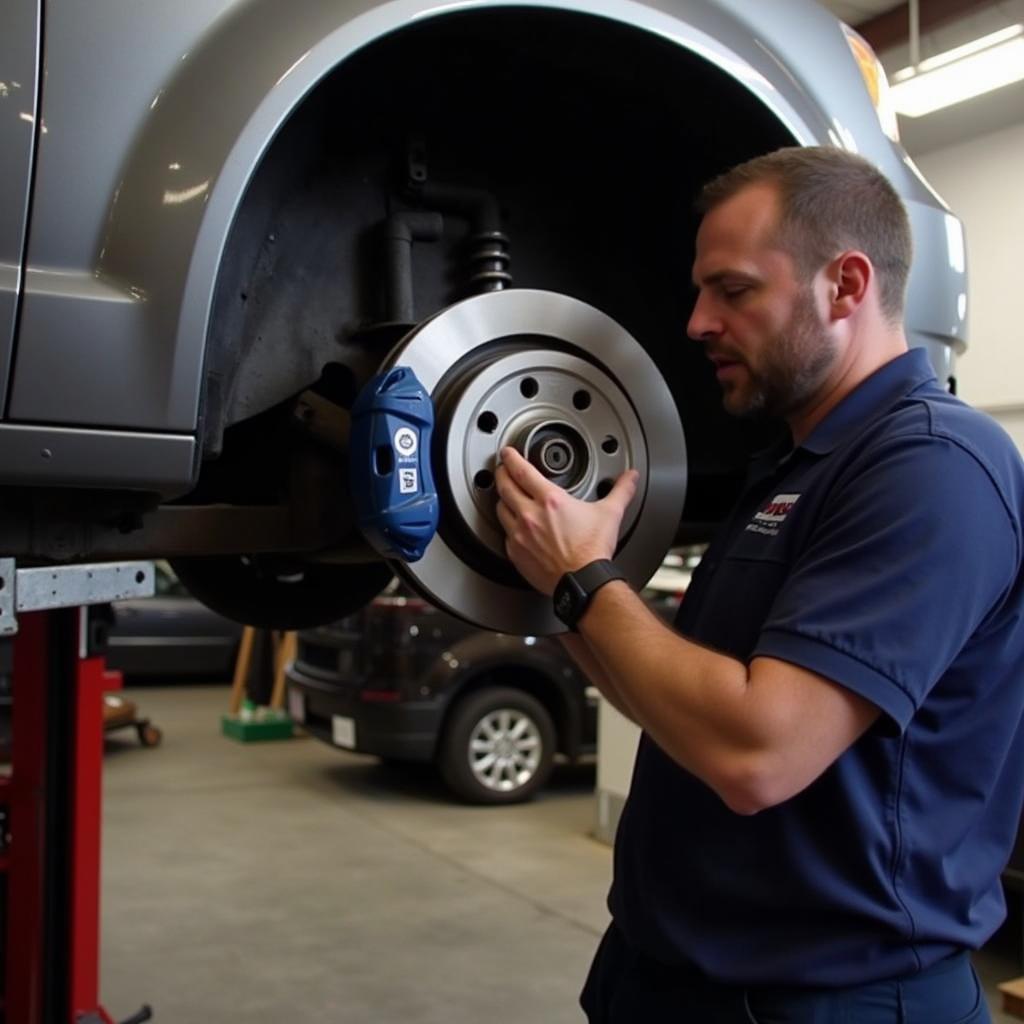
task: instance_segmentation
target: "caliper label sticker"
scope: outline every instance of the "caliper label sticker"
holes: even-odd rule
[[[414,468],[401,468],[399,471],[399,490],[401,494],[415,493],[418,489],[418,470]]]
[[[394,446],[400,457],[410,457],[416,454],[418,443],[418,436],[416,431],[408,427],[401,427],[394,432],[393,439]]]

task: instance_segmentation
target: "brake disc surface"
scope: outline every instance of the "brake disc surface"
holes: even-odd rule
[[[432,459],[441,503],[441,527],[420,561],[396,566],[410,584],[431,601],[477,626],[508,633],[546,635],[566,629],[552,613],[550,598],[537,593],[519,577],[504,554],[504,535],[497,518],[494,474],[501,446],[515,445],[546,477],[585,501],[603,497],[623,470],[636,467],[640,474],[637,491],[624,517],[615,560],[637,589],[650,578],[673,540],[681,517],[686,485],[685,440],[674,401],[656,365],[630,333],[594,307],[564,295],[522,288],[476,295],[442,311],[409,333],[389,354],[384,366],[409,366],[433,398],[436,422]]]

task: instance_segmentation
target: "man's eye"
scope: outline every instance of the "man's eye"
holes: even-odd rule
[[[749,290],[749,286],[745,285],[731,285],[722,287],[722,294],[727,298],[736,298],[744,294]]]

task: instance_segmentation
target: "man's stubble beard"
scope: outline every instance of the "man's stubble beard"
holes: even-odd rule
[[[727,412],[740,417],[765,416],[783,418],[808,403],[822,386],[836,360],[836,346],[824,329],[816,310],[811,290],[807,288],[796,299],[790,321],[763,350],[762,364],[755,368],[744,361],[751,383],[751,391],[745,402],[734,407],[728,392],[722,397]]]

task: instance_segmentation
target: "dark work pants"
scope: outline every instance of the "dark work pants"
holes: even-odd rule
[[[602,939],[580,1000],[590,1024],[992,1024],[984,996],[966,952],[950,957],[916,975],[841,989],[814,989],[779,987],[744,988],[717,984],[693,972],[671,968],[654,961],[628,945],[613,922]]]

